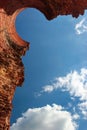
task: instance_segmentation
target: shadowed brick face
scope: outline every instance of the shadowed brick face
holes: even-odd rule
[[[84,13],[84,11],[87,7],[87,0],[0,0],[0,130],[9,130],[10,128],[10,119],[12,107],[12,101],[14,94],[16,86],[21,86],[24,80],[24,67],[21,58],[29,48],[29,43],[26,42],[21,39],[16,32],[15,25],[15,20],[19,12],[26,8],[29,7],[37,8],[39,10],[45,15],[48,20],[52,19],[58,16],[59,15],[67,15],[71,14],[72,16],[77,18],[80,14],[83,15]]]

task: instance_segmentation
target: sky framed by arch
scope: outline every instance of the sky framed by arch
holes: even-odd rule
[[[23,57],[23,61],[25,68],[25,81],[21,89],[19,86],[16,90],[15,96],[13,102],[14,109],[13,109],[11,121],[11,130],[44,130],[42,129],[49,130],[68,130],[66,129],[75,130],[86,130],[87,126],[87,68],[87,13],[85,10],[85,14],[76,19],[70,15],[66,16],[59,16],[49,22],[42,13],[35,9],[29,8],[19,14],[16,20],[16,29],[18,33],[22,38],[30,43],[30,48],[25,57]]]

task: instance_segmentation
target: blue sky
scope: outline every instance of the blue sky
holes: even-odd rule
[[[11,130],[50,130],[68,130],[66,129],[75,130],[86,130],[87,126],[87,35],[87,12],[85,12],[84,16],[81,16],[77,19],[71,17],[73,16],[59,16],[49,22],[42,13],[35,9],[27,9],[20,13],[16,20],[16,29],[18,33],[22,38],[30,43],[30,48],[25,57],[23,57],[23,61],[25,68],[25,81],[22,87],[18,87],[16,90],[13,102],[14,109],[13,109],[11,121]]]

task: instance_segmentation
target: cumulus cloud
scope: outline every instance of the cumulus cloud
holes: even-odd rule
[[[78,113],[74,114],[72,118],[75,120],[79,119],[81,117],[77,114]]]
[[[85,18],[83,18],[80,22],[75,25],[75,29],[77,34],[79,35],[85,32],[87,32],[87,19]]]
[[[82,113],[84,117],[84,119],[87,119],[87,101],[81,103],[79,103],[78,106]]]
[[[54,104],[52,106],[48,105],[43,107],[38,108],[28,109],[24,114],[23,112],[22,117],[18,118],[16,123],[15,123],[11,126],[11,130],[67,130],[67,129],[71,130],[75,130],[77,129],[77,125],[74,120],[74,117],[76,120],[77,116],[78,115],[73,116],[75,117],[71,116],[71,114],[63,109],[62,106],[61,106]]]
[[[64,92],[65,91],[69,92],[69,93],[71,97],[71,98],[75,98],[72,100],[75,101],[76,96],[79,100],[79,104],[77,104],[77,109],[80,110],[81,114],[82,113],[84,119],[87,119],[87,69],[85,68],[81,68],[79,72],[75,70],[71,72],[64,76],[60,77],[56,77],[52,84],[51,85],[47,85],[43,87],[42,86],[42,90],[40,94],[45,93],[43,92],[48,93],[50,93],[54,91],[55,90],[62,89],[60,90]],[[68,105],[69,109],[71,107],[73,107],[71,103],[69,103]]]
[[[54,82],[50,85],[48,85],[44,86],[42,91],[41,92],[41,93],[46,92],[50,93],[51,92],[55,90],[60,89],[63,91],[68,91],[72,97],[77,97],[82,101],[87,100],[87,70],[86,68],[82,68],[79,73],[77,70],[76,72],[76,70],[67,74],[66,76],[62,77],[57,77]]]

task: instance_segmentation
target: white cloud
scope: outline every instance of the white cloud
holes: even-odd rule
[[[73,100],[74,103],[76,97],[78,97],[80,103],[77,105],[77,109],[80,110],[81,114],[82,113],[84,119],[87,119],[87,69],[85,68],[81,68],[81,70],[79,72],[75,70],[67,74],[66,76],[60,77],[55,78],[55,81],[50,85],[48,85],[44,86],[42,92],[41,90],[41,95],[43,92],[47,92],[50,93],[54,91],[54,90],[61,89],[61,91],[65,92],[64,91],[70,92],[69,93],[70,95],[72,100]],[[69,108],[72,107],[74,106],[70,103],[68,103],[68,106]],[[75,106],[73,111],[76,112]],[[74,100],[72,99],[73,97],[74,99]]]
[[[16,123],[15,123],[11,126],[11,130],[68,130],[66,129],[72,130],[76,130],[77,126],[77,125],[73,119],[74,119],[69,112],[66,111],[62,108],[63,107],[58,105],[54,104],[51,106],[49,105],[39,108],[28,109],[25,113],[23,113],[22,117],[18,118]],[[77,116],[78,115],[74,116],[76,120]]]
[[[87,19],[83,18],[80,22],[75,25],[75,29],[77,34],[79,35],[85,32],[87,32]]]
[[[87,100],[87,69],[85,68],[83,68],[79,71],[81,72],[77,72],[76,70],[67,74],[66,76],[62,77],[57,77],[54,82],[50,85],[48,85],[44,86],[42,91],[41,92],[41,93],[46,92],[51,92],[55,90],[60,89],[63,91],[68,91],[72,97],[77,97],[82,101]]]
[[[54,86],[52,85],[47,85],[43,87],[44,91],[44,92],[48,92],[49,93],[53,91],[54,90]]]
[[[87,101],[81,103],[79,103],[78,106],[82,113],[84,117],[84,119],[87,119]]]
[[[74,120],[76,120],[80,118],[80,117],[77,113],[72,116]]]

